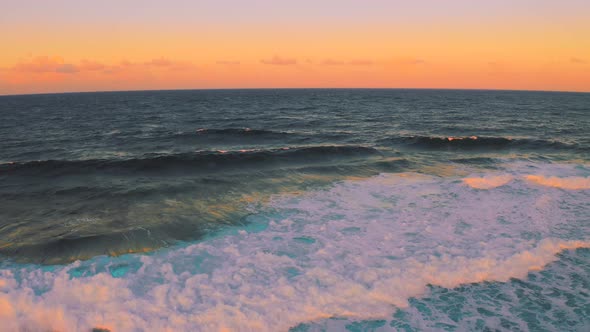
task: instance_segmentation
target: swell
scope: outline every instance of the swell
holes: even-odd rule
[[[0,174],[7,176],[22,175],[39,175],[47,177],[65,175],[85,174],[89,172],[95,172],[115,174],[142,173],[152,173],[194,171],[242,170],[249,167],[255,167],[259,169],[275,166],[298,164],[310,164],[341,159],[359,158],[380,155],[379,151],[373,148],[361,146],[312,146],[310,147],[302,147],[258,150],[220,151],[205,151],[190,153],[183,153],[168,155],[147,155],[142,158],[123,159],[61,160],[51,160],[4,164],[0,165]]]
[[[13,187],[0,187],[0,201],[3,205],[4,220],[0,220],[0,255],[8,256],[17,261],[50,264],[64,263],[103,254],[116,255],[131,252],[144,252],[171,245],[179,242],[199,239],[229,227],[249,224],[250,206],[263,203],[272,195],[280,193],[293,193],[329,185],[339,180],[367,178],[383,172],[399,172],[415,167],[410,161],[400,158],[343,159],[341,150],[329,148],[292,151],[291,158],[304,157],[311,152],[322,155],[321,161],[326,161],[326,153],[340,151],[335,162],[309,163],[293,163],[261,172],[259,167],[251,167],[240,172],[222,172],[214,174],[194,173],[180,181],[174,176],[160,178],[148,175],[105,177],[86,171],[78,176],[56,177],[37,185],[39,178],[17,176]],[[368,151],[346,150],[349,156]]]
[[[389,145],[405,147],[414,149],[431,150],[472,150],[476,151],[481,150],[507,150],[514,149],[547,151],[548,150],[560,151],[560,150],[576,152],[589,151],[589,149],[578,144],[561,142],[556,140],[525,138],[493,137],[494,136],[482,137],[477,136],[455,137],[421,136],[406,136],[402,137],[393,137],[380,140],[379,143]]]
[[[288,136],[290,133],[276,131],[256,129],[246,128],[226,128],[222,129],[208,128],[201,128],[196,130],[196,134],[200,136],[216,135],[233,136],[240,136],[238,137],[247,136]]]
[[[192,131],[175,131],[160,129],[147,132],[138,129],[125,131],[118,130],[66,137],[54,137],[42,136],[34,138],[28,137],[26,141],[20,140],[13,142],[0,142],[0,156],[3,160],[22,162],[55,159],[88,159],[88,155],[94,155],[96,159],[102,157],[98,154],[102,151],[117,151],[140,159],[142,155],[151,151],[167,151],[171,153],[189,152],[198,149],[210,149],[247,146],[251,147],[272,146],[297,146],[315,144],[319,145],[336,140],[341,144],[345,144],[341,137],[335,137],[331,135],[264,130],[244,128],[227,128],[225,129],[200,129]]]
[[[268,130],[245,128],[226,128],[222,129],[210,128],[201,128],[193,132],[186,132],[176,133],[163,138],[165,140],[176,140],[200,143],[198,142],[209,143],[241,143],[246,142],[251,143],[264,143],[276,141],[285,142],[304,142],[311,138],[300,133]],[[163,140],[162,138],[154,137],[157,140]]]
[[[211,144],[215,146],[222,144],[251,144],[259,145],[277,143],[290,145],[299,144],[308,144],[312,142],[319,144],[323,142],[337,142],[341,143],[348,142],[353,142],[356,138],[352,133],[343,131],[328,131],[324,130],[316,132],[314,131],[280,131],[245,128],[226,128],[222,129],[210,128],[200,128],[193,132],[183,132],[171,133],[158,137],[156,136],[149,139],[159,143],[169,141],[181,143],[202,144]]]
[[[29,241],[20,243],[0,242],[0,255],[9,257],[16,262],[44,264],[48,265],[70,263],[77,260],[86,260],[99,255],[117,256],[130,253],[144,253],[184,241],[188,241],[202,238],[213,233],[226,225],[231,225],[232,221],[210,220],[206,221],[201,219],[188,223],[177,222],[173,224],[155,226],[151,225],[144,227],[134,227],[127,229],[105,229],[82,235],[68,234],[69,230],[62,230],[66,233],[41,239],[33,239]],[[207,218],[204,213],[199,218]]]

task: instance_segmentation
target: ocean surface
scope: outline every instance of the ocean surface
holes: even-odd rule
[[[164,91],[0,96],[0,331],[552,331],[590,331],[590,94],[576,93],[499,91],[302,89],[278,90]]]

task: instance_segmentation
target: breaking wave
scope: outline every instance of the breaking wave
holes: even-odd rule
[[[39,174],[48,177],[59,175],[73,174],[90,172],[113,173],[160,173],[168,171],[209,171],[239,169],[254,167],[261,169],[275,166],[319,163],[330,160],[374,156],[380,155],[379,151],[371,147],[357,146],[311,146],[309,147],[293,147],[274,149],[254,149],[231,151],[223,150],[148,156],[143,158],[123,159],[63,160],[51,160],[16,163],[7,163],[0,165],[0,176],[29,175]]]
[[[590,247],[587,218],[588,191],[537,190],[529,181],[507,181],[504,189],[474,190],[455,178],[444,178],[413,173],[381,174],[366,180],[342,181],[326,189],[274,196],[261,210],[253,211],[248,227],[238,229],[233,228],[202,241],[159,251],[149,255],[101,256],[87,261],[61,266],[22,265],[8,262],[0,263],[0,311],[4,330],[89,330],[93,328],[120,330],[186,330],[285,331],[304,322],[315,322],[335,317],[343,317],[350,320],[389,319],[395,311],[412,305],[412,298],[429,295],[429,284],[450,289],[466,284],[491,281],[505,282],[513,278],[526,278],[528,271],[537,271],[557,259],[556,254],[566,250]],[[570,303],[559,308],[579,321],[585,303]],[[529,166],[517,167],[506,172],[516,179],[525,176]],[[522,319],[507,311],[503,317],[509,322]],[[552,168],[537,167],[540,173],[548,173]],[[568,174],[578,171],[566,167]],[[545,291],[551,292],[551,283]]]

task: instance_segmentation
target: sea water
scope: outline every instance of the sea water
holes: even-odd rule
[[[184,331],[588,331],[590,323],[590,94],[540,92],[425,90],[265,90],[173,91],[0,96],[0,331]]]

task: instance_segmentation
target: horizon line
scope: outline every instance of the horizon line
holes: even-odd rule
[[[185,91],[215,91],[264,90],[428,90],[433,91],[437,90],[444,91],[462,91],[517,92],[534,92],[557,93],[569,93],[590,94],[590,90],[586,91],[558,90],[528,89],[513,89],[491,88],[417,88],[409,87],[405,88],[397,87],[253,87],[247,87],[245,88],[189,88],[167,89],[154,89],[120,90],[99,90],[77,91],[49,92],[18,93],[14,94],[4,94],[0,93],[0,97],[30,96],[45,95],[76,94],[109,93],[147,92],[162,92]]]

